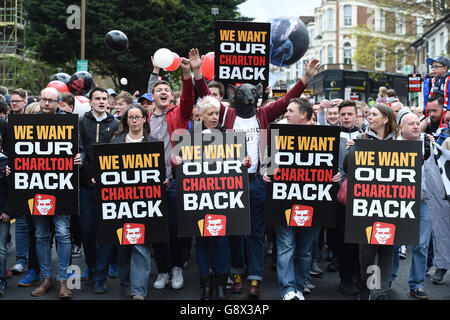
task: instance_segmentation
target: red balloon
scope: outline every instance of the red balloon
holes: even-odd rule
[[[172,52],[173,54],[173,60],[172,64],[168,67],[163,70],[167,71],[174,71],[178,69],[180,65],[180,58],[178,54],[174,52]]]
[[[49,82],[47,86],[47,88],[51,87],[56,89],[60,92],[69,92],[69,88],[68,87],[64,82],[58,80],[54,80],[50,82]]]
[[[215,57],[214,52],[210,52],[203,57],[203,59],[201,67],[201,71],[204,77],[209,81],[211,81],[214,77],[214,59]]]

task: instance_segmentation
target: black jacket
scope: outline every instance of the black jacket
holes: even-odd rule
[[[111,140],[111,143],[115,143],[117,144],[122,143],[126,143],[126,133],[123,133],[118,136],[114,136]],[[146,142],[159,142],[161,141],[155,138],[149,134],[148,137],[148,141]]]
[[[107,114],[106,118],[98,122],[92,114],[92,110],[85,113],[79,122],[79,130],[81,138],[85,151],[86,158],[83,164],[80,177],[81,184],[85,186],[94,187],[91,183],[91,180],[94,176],[94,171],[93,150],[92,145],[102,143],[110,143],[111,140],[114,134],[119,128],[119,120],[115,119],[113,115]]]

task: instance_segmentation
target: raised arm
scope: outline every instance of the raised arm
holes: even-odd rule
[[[196,86],[199,98],[202,98],[206,96],[211,95],[211,93],[208,86],[207,85],[206,80],[203,76],[200,69],[203,57],[202,58],[201,60],[199,57],[199,53],[197,49],[193,49],[191,50],[196,50],[192,53],[197,55],[193,57],[193,61],[191,61],[191,65],[193,69],[195,86]],[[220,104],[220,118],[221,120],[223,115],[226,107],[221,103]]]
[[[192,115],[194,103],[194,93],[193,84],[190,72],[191,65],[189,59],[182,57],[180,66],[182,70],[182,91],[180,101],[180,110],[181,116],[184,121],[188,121]]]
[[[150,76],[149,79],[148,84],[148,88],[147,92],[151,94],[155,83],[158,81],[159,77],[160,67],[156,65],[155,66],[153,55],[151,58],[153,66],[154,66],[153,71]]]
[[[314,59],[306,66],[304,75],[302,77],[295,85],[292,89],[290,89],[284,97],[262,108],[267,114],[268,119],[269,123],[275,120],[279,117],[286,112],[287,107],[291,99],[295,98],[300,97],[302,93],[306,88],[309,80],[316,71],[319,68],[320,64],[318,59]]]

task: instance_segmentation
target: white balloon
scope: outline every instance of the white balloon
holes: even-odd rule
[[[126,78],[122,78],[121,77],[120,82],[122,85],[127,85],[128,81]]]
[[[168,49],[166,48],[160,48],[155,52],[154,57],[154,64],[161,68],[165,68],[169,67],[172,63],[174,58],[174,54]]]

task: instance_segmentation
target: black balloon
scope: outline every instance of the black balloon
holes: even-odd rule
[[[271,23],[271,52],[270,63],[277,66],[288,66],[293,64],[299,60],[306,52],[309,46],[309,35],[305,25],[300,19],[292,17],[279,17],[268,21]]]
[[[56,74],[51,77],[51,81],[57,80],[60,81],[64,82],[67,86],[70,81],[71,77],[70,75],[66,73],[61,72]]]
[[[92,77],[90,73],[86,71],[81,71],[77,72],[72,75],[68,84],[69,89],[72,94],[77,95],[87,95],[92,88],[94,84],[94,82]]]
[[[121,31],[117,30],[113,30],[109,32],[108,32],[105,37],[105,43],[106,47],[113,51],[113,52],[118,53],[125,51],[128,47],[128,39],[126,35]]]

